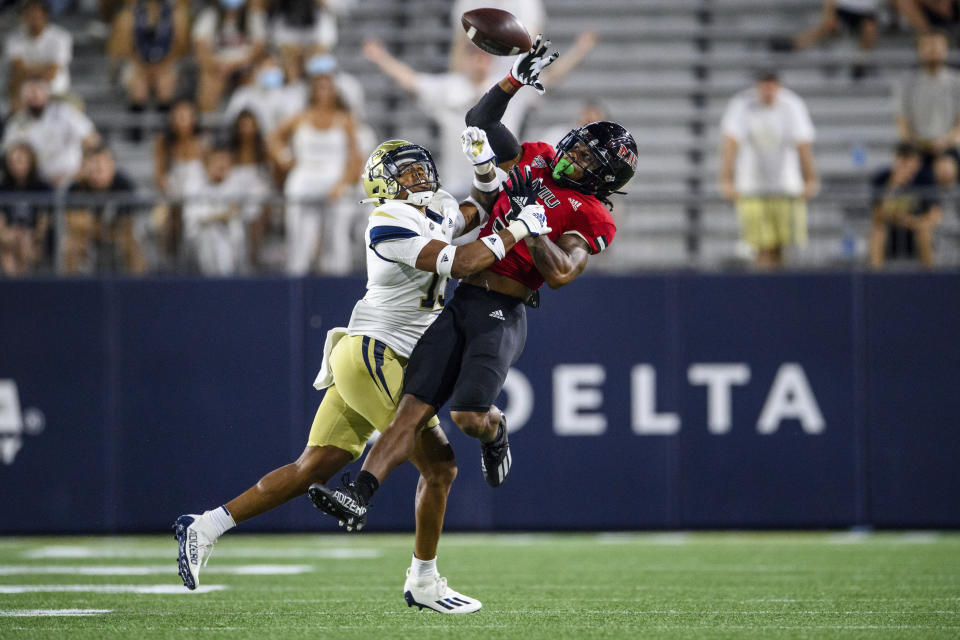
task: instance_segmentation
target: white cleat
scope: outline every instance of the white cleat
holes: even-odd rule
[[[419,577],[412,576],[408,567],[406,581],[404,587],[404,597],[409,607],[416,606],[421,610],[425,607],[443,614],[462,614],[476,612],[482,608],[481,602],[450,589],[447,585],[447,579],[439,576]]]
[[[174,525],[174,536],[179,545],[178,560],[178,571],[185,587],[191,590],[195,590],[199,584],[199,574],[201,566],[205,566],[213,547],[214,542],[196,526],[201,516],[197,514],[189,514],[178,517]]]

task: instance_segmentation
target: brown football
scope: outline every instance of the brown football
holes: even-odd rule
[[[479,48],[494,55],[503,56],[511,56],[529,50],[532,45],[532,40],[524,25],[510,12],[494,8],[478,8],[463,13],[461,17],[461,23],[469,39]]]

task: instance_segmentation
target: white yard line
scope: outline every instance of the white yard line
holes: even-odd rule
[[[851,530],[830,535],[827,539],[827,544],[856,544],[864,542],[870,539],[873,535],[871,531]]]
[[[23,609],[19,610],[0,610],[0,617],[84,617],[101,615],[112,612],[112,610],[106,609]]]
[[[62,575],[135,576],[157,574],[171,574],[176,572],[176,563],[172,563],[164,565],[128,566],[91,565],[0,565],[0,575]],[[251,564],[231,566],[215,565],[204,568],[204,574],[215,573],[237,575],[291,575],[307,573],[314,570],[312,565],[303,565]]]
[[[295,558],[300,560],[309,559],[373,559],[381,557],[383,552],[378,549],[350,548],[346,547],[326,548],[273,548],[265,547],[261,549],[239,548],[231,548],[227,545],[221,544],[217,549],[217,557],[222,558]],[[51,545],[25,551],[22,557],[29,559],[90,559],[113,558],[168,558],[170,554],[169,549],[165,550],[154,547],[102,547],[82,545]],[[171,543],[171,548],[175,549],[175,544]]]
[[[47,593],[67,592],[74,593],[125,593],[148,594],[172,594],[176,595],[208,593],[227,589],[226,585],[201,585],[196,590],[190,591],[181,585],[161,584],[153,585],[0,585],[0,594]]]
[[[601,533],[596,536],[598,544],[634,544],[657,545],[684,545],[691,542],[691,535],[687,532],[670,532],[642,534],[626,532],[612,532],[610,533]]]
[[[931,544],[937,542],[941,537],[938,532],[912,531],[901,533],[898,540],[899,542],[911,544]]]

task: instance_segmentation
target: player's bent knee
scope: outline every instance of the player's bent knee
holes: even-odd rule
[[[426,482],[431,485],[448,489],[453,483],[458,474],[458,467],[454,460],[437,461],[429,465],[422,473]]]
[[[477,412],[451,411],[450,414],[452,419],[462,432],[471,437],[476,438],[480,438],[485,434],[487,429],[486,422],[486,413]]]

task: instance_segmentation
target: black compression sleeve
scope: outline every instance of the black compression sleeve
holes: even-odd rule
[[[500,161],[516,158],[523,150],[519,142],[512,132],[500,121],[512,96],[495,84],[478,102],[475,106],[467,112],[465,120],[467,126],[475,126],[484,130],[492,149]]]

